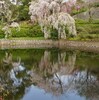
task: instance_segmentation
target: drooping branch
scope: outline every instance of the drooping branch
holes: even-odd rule
[[[51,37],[51,32],[52,28],[57,30],[58,32],[58,38],[66,39],[66,28],[69,32],[69,34],[71,34],[75,36],[77,35],[76,33],[75,22],[73,18],[69,15],[67,11],[64,12],[63,6],[68,7],[66,8],[71,9],[74,5],[76,1],[77,0],[68,0],[68,2],[67,2],[64,0],[39,0],[35,1],[32,1],[29,8],[29,13],[31,16],[31,18],[32,22],[36,22],[37,21],[41,27],[41,29],[44,33],[44,36],[46,39]]]

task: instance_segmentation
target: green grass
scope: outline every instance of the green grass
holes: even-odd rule
[[[92,19],[91,23],[89,21],[81,19],[75,19],[76,24],[95,24],[99,24],[99,19],[93,20]]]
[[[90,23],[87,21],[81,20],[77,19],[79,20],[76,20],[76,23],[77,35],[78,33],[77,37],[72,38],[72,37],[67,38],[70,40],[94,40],[99,41],[99,20],[94,20]]]
[[[14,38],[27,37],[31,37],[29,38],[34,37],[43,37],[44,34],[42,32],[40,26],[36,24],[37,25],[32,25],[31,23],[27,22],[20,22],[20,31],[16,30],[15,28],[11,28],[11,29],[12,36],[10,36]],[[3,25],[1,26],[0,27],[0,38],[4,38],[4,32],[2,30]]]
[[[44,40],[44,37],[17,37],[19,38],[15,37],[16,38],[10,37],[9,40]]]
[[[75,15],[86,11],[88,10],[85,8],[80,9],[79,11],[75,10],[73,10],[71,15]]]
[[[77,35],[78,33],[77,37],[73,37],[67,36],[67,40],[95,40],[99,41],[99,20],[94,20],[90,23],[87,21],[79,19],[76,20],[76,23]],[[24,40],[44,40],[44,35],[41,31],[40,26],[36,25],[32,25],[31,23],[24,21],[26,22],[20,22],[20,26],[21,30],[19,31],[14,30],[16,29],[12,29],[12,36],[7,39],[12,39],[12,40],[14,39],[19,40],[17,39]],[[0,39],[4,39],[4,35],[2,29],[3,26],[0,26]],[[57,34],[55,33],[57,33],[55,29],[52,34],[52,38],[50,39],[57,39]]]
[[[74,40],[87,41],[91,41],[89,40],[94,41],[92,40],[97,41],[99,41],[99,33],[98,35],[96,34],[81,34],[76,37],[72,38],[73,37],[68,38],[68,40]]]

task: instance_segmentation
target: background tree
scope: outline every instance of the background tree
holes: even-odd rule
[[[6,38],[9,36],[11,36],[11,27],[15,27],[13,28],[18,27],[19,29],[19,24],[14,22],[14,21],[18,21],[19,11],[18,12],[18,7],[19,7],[21,2],[19,0],[16,2],[14,2],[14,3],[9,0],[4,0],[6,1],[0,1],[0,9],[1,19],[1,23],[5,25],[3,25],[4,27],[3,26],[2,31],[4,31],[5,37]]]

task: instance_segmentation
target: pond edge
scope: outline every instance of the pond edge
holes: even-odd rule
[[[67,49],[65,48],[70,49],[85,51],[98,52],[99,52],[99,42],[89,41],[76,41],[62,40],[22,40],[18,39],[18,40],[1,39],[0,42],[0,49],[17,49],[32,48],[54,48]]]

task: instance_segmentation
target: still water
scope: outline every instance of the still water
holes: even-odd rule
[[[0,100],[99,100],[99,55],[98,53],[94,53],[77,51],[71,51],[56,49],[17,49],[13,50],[0,50]]]

